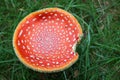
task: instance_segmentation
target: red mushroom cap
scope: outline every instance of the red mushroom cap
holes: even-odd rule
[[[82,30],[80,25],[73,15],[61,9],[57,8],[47,8],[34,12],[33,12],[24,18],[18,25],[14,33],[13,40],[13,45],[15,52],[17,56],[23,64],[32,69],[37,71],[44,72],[52,72],[61,71],[69,67],[78,60],[78,53],[75,52],[76,43],[80,40],[80,36],[82,36]]]

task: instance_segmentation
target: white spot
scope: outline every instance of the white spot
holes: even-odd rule
[[[34,19],[31,20],[34,21],[38,18],[34,18]]]
[[[65,32],[62,33],[65,34]],[[63,35],[63,37],[64,37],[64,36]]]
[[[23,31],[24,30],[21,30],[18,36],[19,37],[22,35]]]
[[[71,31],[74,32],[74,30]]]
[[[70,52],[70,54],[73,54],[75,52]]]
[[[70,42],[70,40],[67,41]]]
[[[33,32],[35,32],[35,29],[33,29]]]
[[[54,13],[51,12],[50,14],[52,15]]]
[[[61,19],[58,18],[55,20],[59,21]]]
[[[54,26],[51,27],[54,28]]]
[[[67,27],[69,25],[64,25]]]
[[[59,14],[62,16],[63,16],[63,14]]]
[[[60,32],[59,28],[57,32],[59,33]]]
[[[72,58],[69,58],[69,60],[72,60]]]
[[[36,65],[38,66],[40,64],[37,63]]]
[[[45,19],[47,17],[43,16],[42,19]]]
[[[30,23],[28,22],[30,21],[26,21],[26,24]]]
[[[75,38],[72,40],[75,41],[77,39]]]
[[[66,60],[65,58],[64,62],[68,61]]]
[[[70,26],[73,26],[73,24],[70,24]]]
[[[26,53],[29,51],[25,50]]]
[[[72,35],[72,32],[69,32],[70,35]]]
[[[63,28],[63,26],[60,26],[60,28]]]
[[[27,59],[30,57],[25,57]]]
[[[54,31],[56,31],[56,28],[54,28]]]
[[[67,29],[65,32],[68,33]]]
[[[44,62],[41,61],[38,63],[42,64]]]
[[[59,62],[56,62],[56,64],[59,64]]]
[[[50,64],[51,63],[47,63],[48,67]]]
[[[68,53],[71,51],[67,50]]]
[[[36,25],[32,24],[33,27]]]
[[[27,49],[30,50],[30,48],[27,44]]]
[[[72,47],[71,43],[70,46],[71,47]]]
[[[53,9],[52,11],[54,12],[57,11]]]
[[[31,58],[35,58],[35,56],[34,55],[30,55]]]
[[[60,56],[56,57],[59,59],[60,59]]]
[[[40,16],[42,16],[42,14],[37,15]]]
[[[42,55],[44,52],[45,51],[42,51]]]
[[[34,48],[33,44],[32,47],[33,48]]]
[[[50,33],[52,30],[53,29],[49,29]]]
[[[62,35],[62,33],[58,33],[61,35]]]
[[[53,56],[52,60],[55,60],[56,56],[53,55],[52,58]],[[56,53],[51,53],[54,54]]]
[[[77,29],[75,26],[75,31]]]
[[[54,16],[57,16],[57,14],[54,14]]]
[[[25,48],[24,44],[23,46],[22,46],[24,50]]]
[[[30,35],[30,31],[29,30],[28,35]]]
[[[44,23],[41,23],[41,25],[44,25]]]
[[[41,59],[37,57],[36,59],[39,60]]]
[[[58,25],[57,21],[56,24],[57,25]]]
[[[33,65],[35,65],[34,62]]]
[[[33,58],[32,60],[31,58],[31,62],[34,62]]]
[[[30,40],[32,40],[32,37],[30,37]]]
[[[61,50],[61,47],[59,47],[58,50]]]
[[[43,64],[40,66],[45,66]]]
[[[70,23],[70,20],[67,22]]]
[[[62,21],[61,24],[63,24]]]
[[[65,57],[68,58],[70,58],[70,56]]]
[[[69,19],[67,17],[63,17],[67,20]]]
[[[76,55],[74,52],[74,57]]]
[[[30,29],[30,27],[27,28]]]
[[[50,21],[53,23],[54,23],[54,20]]]
[[[51,16],[48,16],[49,19],[51,19]]]
[[[22,27],[24,27],[24,24],[22,24]]]
[[[48,59],[49,59],[49,57],[45,57]]]
[[[55,64],[54,60],[52,63]]]
[[[67,37],[66,40],[67,41],[70,39]]]
[[[75,22],[74,18],[73,21],[72,19],[73,23]]]
[[[25,41],[21,40],[22,43],[25,43],[23,42]]]
[[[30,27],[27,28],[30,29]]]
[[[58,38],[58,42],[60,39],[61,38]]]
[[[29,27],[25,30],[27,31],[31,28]]]
[[[33,50],[34,52],[38,52],[34,49]]]
[[[62,22],[64,22],[64,19],[62,19]]]
[[[20,45],[20,41],[18,39],[18,47]]]
[[[67,15],[68,18],[72,16],[68,15]]]
[[[68,30],[71,30],[71,28],[68,28]]]
[[[77,36],[75,35],[74,33],[73,37]]]
[[[48,22],[49,23],[51,23],[50,19]]]
[[[35,56],[40,56],[37,54],[35,54]]]
[[[49,13],[47,12],[46,10],[45,14]]]
[[[24,40],[25,43],[28,41]]]
[[[43,20],[46,21],[47,21],[47,19]]]

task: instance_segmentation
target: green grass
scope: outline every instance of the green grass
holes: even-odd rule
[[[120,80],[120,0],[1,0],[0,5],[0,80]],[[30,13],[37,10],[45,8],[49,8],[47,7],[58,7],[63,9],[66,10],[71,13],[77,18],[81,25],[84,33],[84,35],[82,39],[80,45],[79,43],[76,50],[79,54],[79,60],[71,67],[64,71],[60,72],[47,74],[48,73],[42,73],[36,72],[27,68],[20,62],[16,56],[12,46],[12,39],[13,33],[17,25],[20,21],[23,18]]]

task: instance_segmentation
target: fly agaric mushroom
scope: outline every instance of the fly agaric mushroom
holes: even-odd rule
[[[74,51],[77,43],[81,39],[80,36],[82,36],[82,30],[80,25],[73,15],[61,9],[57,8],[47,8],[34,12],[33,12],[24,18],[18,25],[14,33],[13,40],[13,46],[16,54],[19,59],[23,64],[32,69],[41,72],[52,72],[61,71],[69,67],[78,60],[78,53]]]

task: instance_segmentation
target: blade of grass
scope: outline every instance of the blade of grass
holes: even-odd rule
[[[64,70],[63,72],[65,80],[69,80],[67,78],[66,72]]]

